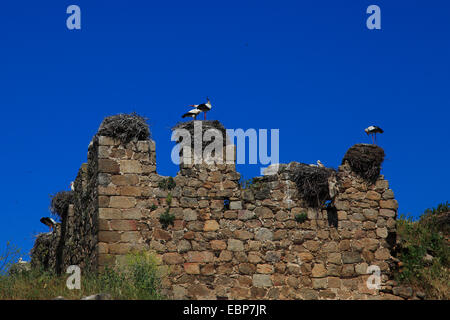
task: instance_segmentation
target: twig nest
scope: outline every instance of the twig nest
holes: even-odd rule
[[[61,191],[52,196],[51,194],[51,200],[50,209],[51,213],[58,216],[62,219],[67,214],[69,207],[70,204],[74,204],[73,203],[74,194],[73,191]]]
[[[350,166],[351,170],[364,179],[370,183],[375,183],[380,174],[381,166],[384,160],[385,155],[384,150],[380,147],[375,145],[367,144],[356,144],[349,149],[346,153],[342,161],[342,165],[347,161]]]
[[[295,166],[290,164],[290,168],[292,180],[296,183],[299,196],[311,207],[315,208],[323,206],[326,200],[331,200],[332,196],[330,193],[330,181],[334,181],[333,176],[335,175],[335,171],[330,168],[319,167],[301,163],[296,163]]]
[[[133,140],[146,140],[150,138],[150,131],[149,127],[147,123],[147,119],[135,113],[129,114],[120,114],[112,116],[106,117],[101,124],[98,131],[97,135],[110,137],[116,139],[120,141],[124,144],[131,142]]]

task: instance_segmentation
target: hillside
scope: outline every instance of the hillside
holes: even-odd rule
[[[419,219],[415,221],[402,215],[397,221],[397,254],[400,261],[398,270],[395,271],[395,277],[397,281],[411,285],[416,291],[421,292],[425,295],[427,299],[450,299],[450,238],[449,234],[450,226],[450,205],[448,202],[440,204],[435,208],[427,209]]]

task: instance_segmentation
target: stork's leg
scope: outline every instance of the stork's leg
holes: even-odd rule
[[[206,112],[204,112],[204,120],[206,120]]]

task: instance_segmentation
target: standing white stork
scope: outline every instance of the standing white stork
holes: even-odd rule
[[[74,184],[73,180],[70,185],[70,187],[71,191],[75,191]]]
[[[48,217],[44,217],[40,219],[40,222],[46,225],[50,228],[50,232],[55,227],[56,223],[52,218]]]
[[[372,139],[372,143],[375,144],[376,144],[376,134],[379,133],[381,133],[380,134],[384,132],[384,130],[377,126],[373,126],[373,125],[368,127],[364,130],[368,136],[369,135],[370,135]]]
[[[201,110],[197,109],[193,109],[191,110],[183,115],[182,114],[182,118],[191,117],[195,120],[196,120],[196,118],[201,112]]]
[[[211,110],[212,106],[210,101],[208,97],[207,98],[207,102],[199,105],[196,105],[196,108],[201,111],[204,112],[204,120],[206,120],[206,113]]]

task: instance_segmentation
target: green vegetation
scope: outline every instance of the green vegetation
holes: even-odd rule
[[[164,269],[154,254],[142,251],[128,254],[123,264],[114,268],[108,268],[98,274],[89,274],[81,276],[81,290],[70,290],[66,287],[66,283],[68,275],[64,274],[60,276],[40,270],[25,271],[12,275],[4,275],[0,276],[0,299],[17,300],[17,299],[34,300],[49,300],[59,296],[63,296],[67,299],[81,299],[82,297],[100,293],[109,293],[113,299],[132,300],[150,300],[165,299],[161,292],[161,282],[166,273]]]
[[[401,215],[397,222],[397,229],[399,241],[398,256],[402,264],[395,277],[399,282],[407,284],[426,293],[427,297],[433,299],[450,299],[450,262],[449,232],[450,207],[448,201],[432,209],[427,209],[418,221],[414,221],[410,218]]]
[[[263,181],[261,177],[255,177],[251,179],[245,179],[241,176],[239,183],[241,189],[251,189],[255,191],[258,190],[260,190],[267,187],[267,183]]]
[[[174,215],[169,213],[169,207],[165,212],[160,215],[159,220],[162,225],[164,229],[167,229],[169,225],[174,225],[175,216]]]
[[[176,184],[173,178],[171,177],[166,178],[168,179],[163,179],[158,183],[158,187],[162,189],[163,190],[171,190],[175,188],[176,186]]]
[[[305,213],[300,213],[295,215],[295,220],[300,223],[302,223],[306,221],[307,219],[307,214]]]
[[[168,193],[168,195],[166,199],[167,207],[165,212],[160,215],[159,220],[162,225],[164,229],[167,229],[169,225],[174,225],[175,215],[169,213],[170,211],[170,206],[172,202],[172,194],[170,193]]]
[[[21,254],[21,250],[12,244],[8,241],[6,244],[6,247],[2,253],[1,251],[0,258],[0,276],[5,275],[6,275],[11,267],[19,258]]]

